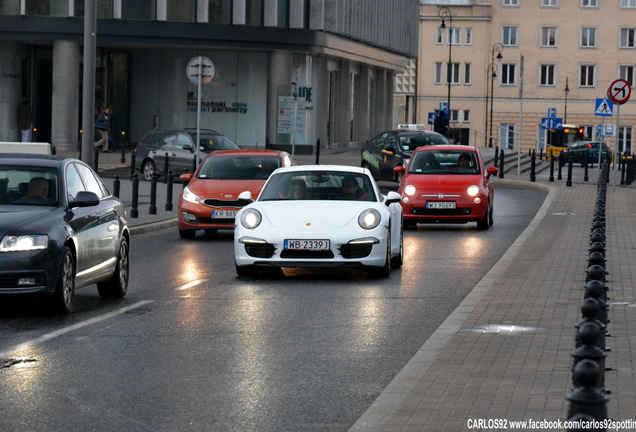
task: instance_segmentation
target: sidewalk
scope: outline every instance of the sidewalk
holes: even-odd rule
[[[529,182],[529,174],[513,175],[493,179],[495,184],[512,183],[548,189],[548,197],[529,226],[454,312],[446,320],[350,430],[355,431],[409,432],[414,431],[469,431],[469,420],[493,420],[516,421],[566,421],[569,404],[565,397],[572,392],[572,353],[575,347],[575,325],[581,321],[580,305],[583,301],[589,242],[597,195],[598,169],[589,170],[589,181],[583,181],[583,170],[577,167],[573,172],[572,187],[566,186],[567,171],[563,171],[563,179],[549,182],[549,169],[537,174],[536,182]],[[636,421],[636,274],[629,269],[636,257],[636,193],[632,186],[619,186],[620,177],[611,173],[607,191],[606,220],[606,266],[609,291],[609,316],[607,346],[611,348],[605,360],[605,388],[610,392],[607,407],[608,416],[617,421]],[[149,215],[149,182],[140,181],[139,218],[128,218],[134,234],[176,224],[176,203],[182,184],[173,184],[173,211],[165,211],[166,185],[157,184],[157,215]],[[120,194],[130,214],[131,185],[128,168],[120,162],[120,153],[100,155],[100,174],[112,190],[114,172],[122,173]],[[353,149],[344,153],[322,152],[320,162],[359,165],[359,151]],[[295,158],[299,164],[314,163],[315,156],[300,156]],[[492,160],[494,149],[480,149],[486,160]],[[502,430],[502,428],[473,428],[473,430]],[[522,430],[545,430],[536,425]]]

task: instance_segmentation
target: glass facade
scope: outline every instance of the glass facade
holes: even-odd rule
[[[231,24],[232,9],[231,6],[231,0],[209,0],[208,7],[208,22],[211,24]]]
[[[121,7],[122,19],[151,20],[156,20],[156,0],[121,0]]]

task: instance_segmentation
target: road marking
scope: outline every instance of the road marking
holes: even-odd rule
[[[208,281],[210,279],[200,279],[185,284],[175,288],[177,290],[185,290],[193,287]]]
[[[99,322],[125,313],[129,311],[153,302],[153,300],[144,300],[129,306],[121,308],[117,310],[88,320],[48,333],[4,351],[0,351],[0,358],[4,358],[13,353],[30,349],[40,344],[58,337],[73,331]]]

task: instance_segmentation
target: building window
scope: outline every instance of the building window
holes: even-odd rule
[[[634,85],[634,72],[635,66],[633,65],[619,65],[619,78],[624,80],[628,82],[632,88]]]
[[[505,149],[515,149],[515,124],[506,124],[504,123],[500,125],[500,148]]]
[[[598,7],[598,0],[582,0],[581,3],[581,7],[586,8],[594,8]]]
[[[502,0],[502,5],[505,6],[519,6],[519,0]]]
[[[451,63],[450,72],[450,83],[456,85],[460,84],[460,63]]]
[[[541,6],[544,7],[558,7],[559,3],[559,1],[557,0],[541,0]]]
[[[208,23],[213,24],[231,24],[231,0],[209,0],[208,7]]]
[[[452,45],[460,45],[461,43],[461,29],[459,28],[454,28],[450,29],[449,27],[449,40]]]
[[[25,14],[31,16],[68,16],[68,0],[25,0]]]
[[[471,64],[469,63],[465,63],[464,68],[465,73],[464,74],[464,84],[466,85],[470,85],[472,77],[471,76]]]
[[[595,73],[595,65],[580,65],[579,74],[579,86],[589,88],[594,87]]]
[[[438,27],[437,30],[436,44],[440,45],[444,43],[444,28]]]
[[[155,0],[121,0],[122,19],[145,20],[156,20],[156,4]]]
[[[465,45],[472,45],[472,28],[466,28],[465,31]]]
[[[183,1],[185,0],[166,0],[166,17],[167,21],[174,21],[195,22],[195,15],[196,7],[194,0]]]
[[[113,0],[98,0],[96,7],[97,18],[112,19],[113,17]],[[74,6],[74,17],[83,17],[85,8],[85,1],[75,1]]]
[[[516,64],[510,63],[501,63],[501,85],[516,85]]]
[[[246,11],[245,24],[251,26],[263,26],[263,0],[246,0]]]
[[[556,47],[556,39],[557,27],[541,27],[541,47]]]
[[[459,116],[459,121],[465,123],[469,123],[470,121],[470,110],[460,110]]]
[[[636,8],[636,0],[621,0],[621,8]]]
[[[555,87],[555,64],[541,64],[540,67],[540,86],[544,86]]]
[[[505,46],[517,46],[517,36],[518,26],[504,26],[502,29],[502,44]]]
[[[435,84],[442,84],[442,73],[443,63],[441,62],[436,62],[435,65]]]
[[[596,27],[582,27],[581,30],[580,48],[596,48]]]
[[[620,48],[628,48],[632,49],[636,47],[635,42],[635,36],[636,28],[622,28],[620,31]]]

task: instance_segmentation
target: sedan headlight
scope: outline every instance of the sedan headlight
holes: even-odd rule
[[[416,188],[414,185],[408,184],[410,185],[406,185],[404,189],[404,194],[408,196],[413,196],[416,192]]]
[[[248,229],[253,229],[259,226],[262,220],[262,216],[260,212],[255,209],[248,209],[241,214],[240,222],[242,226]]]
[[[480,190],[479,186],[475,185],[472,185],[467,188],[467,192],[469,196],[473,197],[477,196],[480,192]]]
[[[364,229],[373,229],[378,226],[381,220],[380,214],[377,210],[373,209],[367,209],[361,213],[358,219],[359,225]]]
[[[8,235],[3,237],[0,243],[0,252],[28,251],[45,249],[48,244],[48,235],[22,235],[18,236],[12,235]]]
[[[196,204],[202,204],[203,200],[195,194],[187,187],[186,186],[183,190],[182,195],[183,193],[183,199],[188,202]]]

